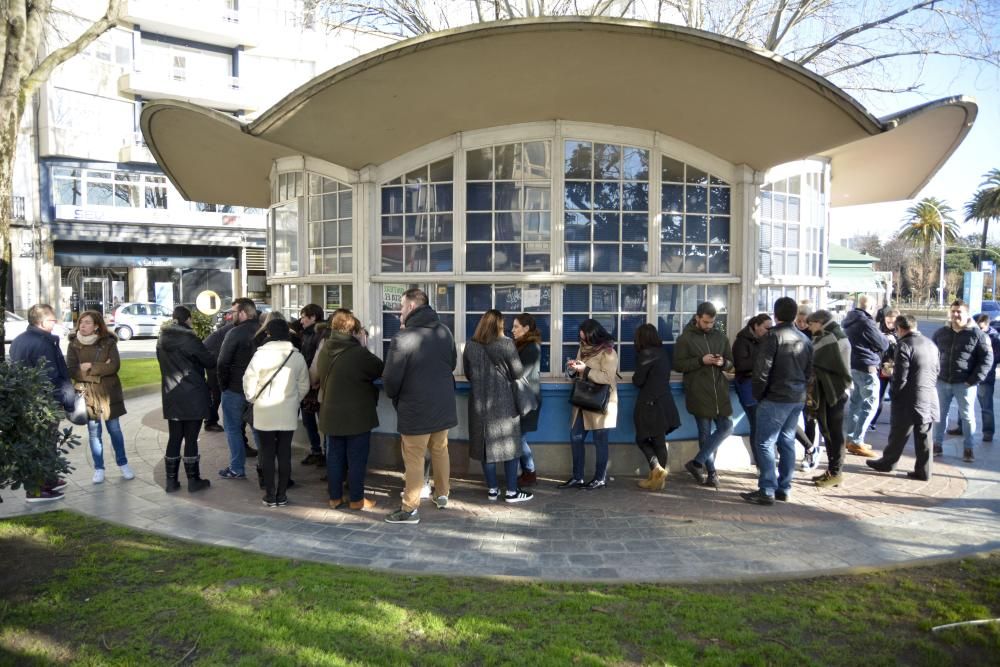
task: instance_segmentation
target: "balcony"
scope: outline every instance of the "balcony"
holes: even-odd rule
[[[123,20],[139,26],[141,30],[197,42],[227,47],[245,46],[250,47],[256,46],[255,27],[249,20],[249,15],[239,10],[231,9],[226,2],[218,0],[127,0]]]
[[[135,132],[132,137],[132,141],[127,143],[120,148],[118,161],[121,163],[155,163],[155,160],[145,143],[143,136],[140,132]]]
[[[142,96],[147,99],[171,99],[184,101],[224,111],[251,111],[256,109],[256,104],[252,101],[253,97],[240,90],[240,81],[238,77],[199,77],[183,69],[176,69],[172,71],[159,69],[145,69],[124,74],[119,78],[119,92],[124,95]]]

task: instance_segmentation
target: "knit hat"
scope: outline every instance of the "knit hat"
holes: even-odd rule
[[[286,341],[290,339],[290,329],[286,320],[274,318],[266,326],[266,330],[269,340]]]

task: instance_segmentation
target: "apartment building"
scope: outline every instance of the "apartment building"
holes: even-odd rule
[[[129,0],[123,22],[58,69],[39,93],[23,124],[15,191],[15,226],[12,235],[14,253],[13,308],[21,312],[37,301],[50,301],[64,312],[91,309],[107,311],[122,301],[154,301],[167,306],[194,301],[200,292],[212,289],[225,300],[242,294],[266,301],[266,211],[185,200],[156,164],[139,131],[139,116],[146,101],[164,99],[186,101],[243,119],[273,104],[284,92],[358,52],[351,39],[335,39],[303,25],[302,0]],[[72,3],[75,11],[92,16],[100,15],[102,0]],[[79,25],[66,16],[66,34],[79,33]]]

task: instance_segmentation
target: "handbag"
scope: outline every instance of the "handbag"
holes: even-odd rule
[[[611,389],[610,385],[597,383],[581,377],[574,379],[569,399],[571,404],[583,410],[606,414],[610,398]]]
[[[487,354],[497,371],[508,383],[510,387],[515,408],[519,417],[525,417],[539,407],[538,402],[526,378],[511,379],[510,373],[508,373],[506,364],[500,363],[493,355],[488,348],[484,346]]]
[[[257,392],[252,400],[248,402],[242,414],[242,420],[253,428],[254,422],[253,423],[254,416],[253,409],[254,403],[280,371],[290,358],[295,351],[294,349],[283,361],[271,376]]]
[[[88,421],[88,413],[85,395],[80,392],[75,392],[75,397],[72,408],[66,410],[66,419],[76,425],[85,425]]]

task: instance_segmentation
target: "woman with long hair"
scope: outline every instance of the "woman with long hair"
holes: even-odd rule
[[[664,487],[668,472],[668,451],[665,436],[680,426],[680,419],[670,388],[671,364],[655,326],[647,323],[637,328],[634,341],[638,362],[631,382],[639,389],[634,410],[634,421],[636,441],[650,467],[649,477],[637,483],[642,489],[660,490]]]
[[[605,488],[608,459],[608,433],[617,423],[618,398],[616,384],[618,360],[613,338],[597,320],[590,318],[581,323],[579,327],[580,348],[576,360],[567,360],[566,369],[571,378],[582,378],[598,384],[608,385],[611,389],[605,413],[585,410],[576,406],[572,409],[570,434],[573,465],[573,476],[558,488],[580,488],[592,490]],[[584,443],[588,433],[592,433],[597,455],[594,476],[589,483],[584,481],[585,461]]]
[[[470,457],[481,461],[488,489],[488,500],[495,501],[499,498],[498,463],[504,465],[506,489],[505,501],[511,503],[523,502],[531,499],[534,495],[518,487],[517,473],[522,444],[519,413],[515,399],[513,385],[524,373],[515,344],[503,334],[503,316],[499,311],[490,309],[481,317],[472,340],[467,342],[463,354],[463,367],[471,387],[468,405]]]
[[[745,327],[738,332],[732,346],[734,365],[736,394],[747,418],[750,432],[749,436],[751,463],[756,466],[756,415],[757,403],[752,394],[752,381],[753,369],[760,343],[772,326],[772,319],[768,313],[760,313],[750,319]]]
[[[184,443],[183,458],[190,493],[210,487],[210,481],[200,478],[200,458],[198,446],[198,437],[203,420],[210,416],[210,393],[206,378],[206,369],[215,367],[217,359],[205,346],[192,329],[191,311],[183,306],[176,306],[172,314],[173,321],[162,328],[157,342],[156,351],[162,378],[162,408],[164,417],[168,420],[169,436],[165,456],[166,492],[174,492],[180,489],[179,472],[181,461],[181,444]]]
[[[117,337],[109,331],[101,313],[89,309],[78,317],[76,334],[71,334],[66,359],[71,376],[78,390],[82,390],[86,400],[88,416],[87,427],[94,468],[92,482],[96,485],[105,480],[104,450],[102,438],[102,420],[106,428],[115,454],[116,462],[125,481],[135,478],[127,460],[124,437],[118,419],[126,413],[122,386],[118,375],[120,368],[120,358],[117,346]]]
[[[512,333],[523,370],[521,378],[527,384],[535,398],[536,408],[520,418],[521,442],[520,467],[522,472],[518,478],[518,487],[534,486],[537,480],[536,470],[531,449],[527,441],[526,434],[538,430],[538,423],[542,400],[541,395],[540,369],[541,363],[541,335],[537,328],[534,316],[529,313],[519,313],[514,319],[512,326]]]

